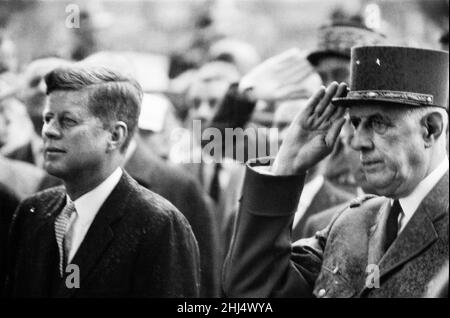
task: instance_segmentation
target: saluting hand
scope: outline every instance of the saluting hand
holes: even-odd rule
[[[337,107],[330,103],[333,97],[338,97],[343,96],[346,92],[346,84],[333,82],[327,88],[323,87],[316,92],[309,100],[306,108],[298,114],[290,126],[287,134],[282,144],[272,167],[272,172],[277,175],[294,175],[303,174],[325,157],[330,154],[339,135],[340,130],[345,122],[345,109],[341,107]]]

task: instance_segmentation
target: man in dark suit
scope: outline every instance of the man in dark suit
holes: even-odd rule
[[[211,204],[206,197],[197,181],[180,167],[162,160],[154,153],[137,137],[131,143],[127,153],[129,158],[124,165],[125,170],[141,185],[165,198],[175,206],[187,219],[191,225],[199,246],[201,265],[201,282],[200,297],[215,297],[219,296],[220,269],[219,262],[219,258],[221,254],[221,248],[219,240],[218,224],[215,219]]]
[[[199,293],[199,255],[197,243],[187,220],[173,205],[158,195],[142,187],[120,168],[127,148],[137,125],[142,95],[141,87],[133,80],[106,69],[72,67],[51,71],[45,78],[49,100],[44,110],[44,125],[42,134],[44,139],[45,169],[64,181],[64,187],[52,188],[23,201],[19,207],[12,224],[9,245],[6,294],[11,297],[196,297]]]
[[[357,47],[352,50],[352,74],[350,91],[345,98],[346,85],[333,83],[326,89],[322,88],[310,99],[308,108],[296,117],[272,166],[260,167],[268,160],[252,162],[247,170],[240,210],[233,240],[224,269],[224,290],[229,297],[249,297],[420,297],[426,293],[429,283],[448,261],[449,201],[448,189],[449,181],[446,141],[448,128],[448,115],[446,111],[448,95],[448,52],[398,47]],[[349,113],[354,129],[352,147],[359,151],[367,180],[376,190],[379,197],[361,197],[342,210],[325,230],[308,239],[300,240],[292,244],[290,230],[306,171],[331,152],[345,121],[345,107],[349,107]]]

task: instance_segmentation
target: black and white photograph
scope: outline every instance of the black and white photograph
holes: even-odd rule
[[[298,298],[448,298],[449,262],[449,0],[0,0],[0,297],[3,302],[22,298],[145,299],[164,306],[164,313],[206,316],[215,314],[278,313],[300,304]],[[279,299],[291,299],[282,306]]]

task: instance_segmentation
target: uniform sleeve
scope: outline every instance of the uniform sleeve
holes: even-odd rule
[[[266,174],[260,174],[248,166],[246,173],[242,199],[230,249],[223,270],[223,284],[226,295],[232,297],[312,297],[312,289],[321,267],[325,237],[316,237],[306,240],[301,240],[292,245],[291,236],[292,223],[297,207],[304,181],[304,176],[274,176]],[[249,165],[255,165],[255,161]]]

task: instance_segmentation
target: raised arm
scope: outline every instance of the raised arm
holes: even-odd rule
[[[344,94],[346,88],[345,84],[332,83],[327,89],[322,88],[310,98],[307,108],[295,118],[273,164],[259,160],[249,163],[238,218],[235,226],[233,238],[223,271],[223,283],[225,294],[231,297],[311,297],[313,285],[321,267],[323,247],[327,236],[298,241],[294,246],[291,240],[291,227],[303,184],[305,172],[331,152],[344,122],[344,111],[330,104],[331,98]],[[257,167],[266,164],[266,173],[256,171]]]

